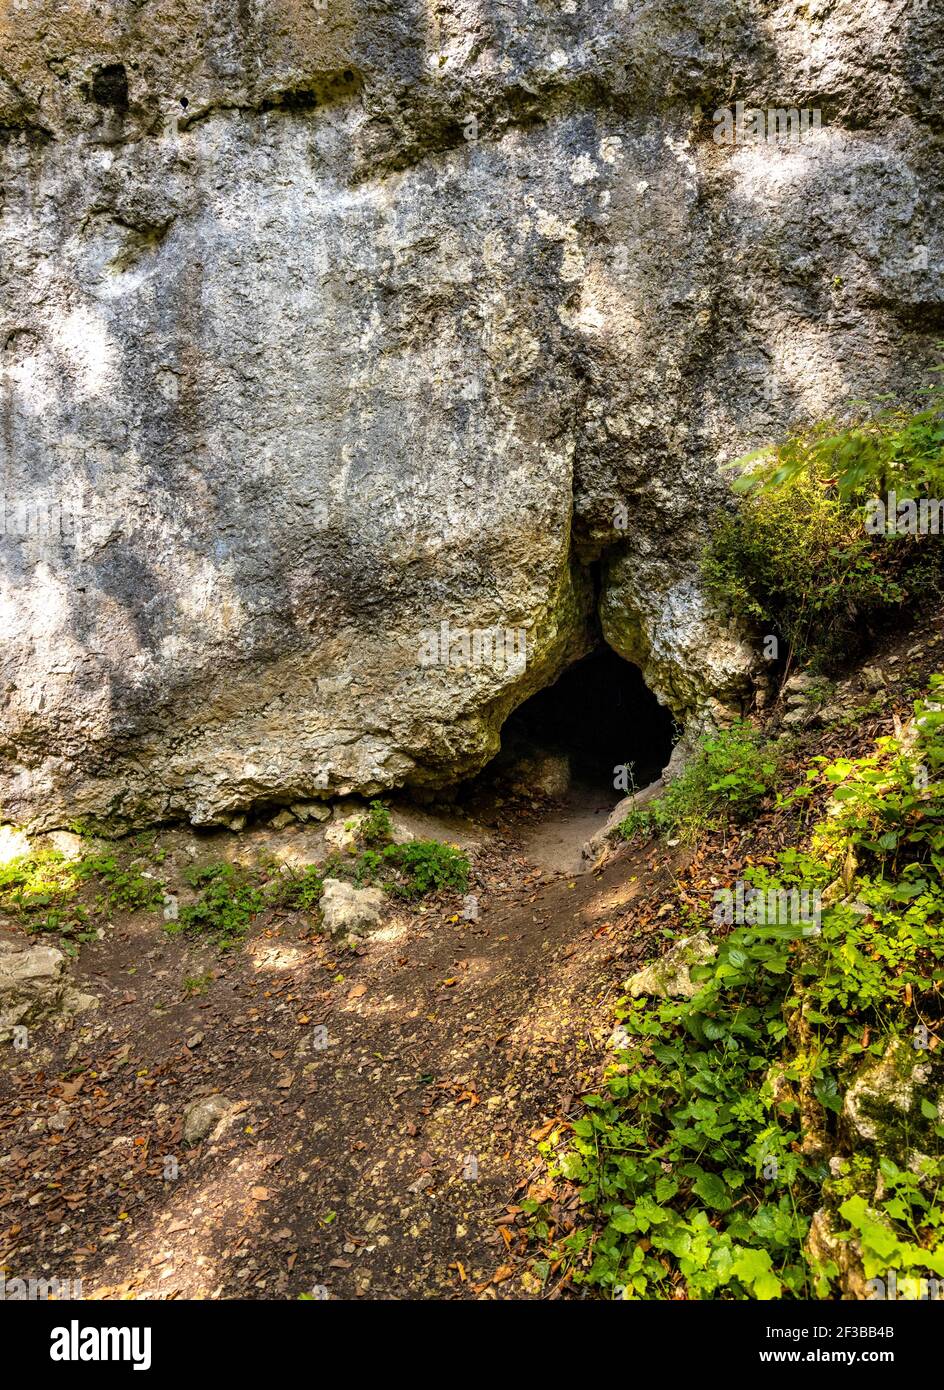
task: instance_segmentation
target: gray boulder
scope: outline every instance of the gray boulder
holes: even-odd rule
[[[19,947],[11,943],[0,942],[0,1041],[10,1040],[17,1025],[33,1026],[56,1017],[63,1017],[96,1008],[99,1002],[95,996],[75,990],[70,984],[65,971],[65,955],[57,948],[41,945]]]
[[[181,1136],[184,1143],[194,1145],[202,1141],[224,1120],[229,1116],[234,1103],[221,1095],[211,1095],[192,1102],[184,1111],[181,1130]]]
[[[357,888],[343,880],[329,878],[324,880],[324,887],[321,902],[324,928],[331,935],[355,934],[364,932],[378,924],[388,900],[382,890],[374,888]]]

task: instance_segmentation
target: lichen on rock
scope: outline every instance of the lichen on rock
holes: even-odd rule
[[[845,1093],[842,1116],[854,1147],[865,1142],[873,1146],[878,1154],[892,1156],[898,1163],[907,1162],[908,1156],[936,1149],[935,1128],[944,1116],[944,1067],[931,1051],[914,1047],[906,1038],[894,1037],[881,1058],[861,1068]]]

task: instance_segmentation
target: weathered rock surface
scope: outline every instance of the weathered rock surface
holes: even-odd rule
[[[941,14],[931,5],[904,10],[871,0],[733,10],[727,0],[613,0],[613,4],[384,0],[269,0],[91,7],[76,0],[35,0],[0,17],[0,247],[4,512],[0,577],[0,801],[5,816],[44,827],[175,818],[227,824],[251,807],[457,780],[494,755],[504,717],[591,645],[597,603],[608,643],[642,668],[652,689],[691,725],[743,693],[753,657],[706,607],[697,582],[700,551],[727,494],[719,464],[862,394],[916,389],[942,323]],[[823,126],[799,143],[716,144],[713,109],[734,103],[821,108]]]
[[[679,939],[661,958],[633,975],[628,982],[628,992],[633,997],[644,995],[665,998],[692,999],[702,986],[691,979],[691,970],[711,959],[717,952],[717,947],[703,930],[691,936]]]
[[[845,1233],[846,1225],[833,1211],[825,1207],[817,1210],[812,1217],[807,1242],[808,1255],[815,1264],[825,1266],[831,1262],[835,1264],[838,1272],[838,1279],[843,1298],[851,1300],[865,1300],[871,1296],[864,1270],[861,1243],[854,1237],[850,1239]]]
[[[544,751],[536,751],[530,754],[520,757],[512,764],[509,778],[512,789],[523,795],[541,794],[553,798],[560,798],[566,795],[571,783],[571,772],[570,761],[566,754],[560,754]]]
[[[331,935],[354,934],[366,931],[378,924],[387,901],[383,890],[372,888],[358,889],[346,881],[329,878],[325,879],[321,905],[324,929]]]
[[[98,1003],[97,997],[78,991],[72,987],[65,972],[65,955],[54,947],[37,945],[21,948],[10,943],[0,942],[0,1042],[10,1041],[15,1027],[22,1025],[33,1027],[51,1018],[66,1016],[96,1008]]]
[[[330,808],[322,803],[310,801],[295,803],[290,808],[297,819],[303,822],[311,820],[318,822],[329,819],[331,814]]]
[[[875,1160],[876,1190],[865,1193],[872,1222],[889,1227],[889,1249],[894,1249],[898,1239],[881,1201],[886,1194],[885,1176],[878,1160],[891,1159],[897,1167],[905,1168],[920,1179],[933,1183],[934,1159],[938,1143],[936,1131],[944,1111],[944,1066],[922,1038],[920,1024],[914,1039],[894,1037],[881,1057],[868,1057],[844,1093],[840,1134],[846,1154],[861,1158],[870,1153]],[[814,1213],[806,1247],[815,1262],[835,1262],[843,1298],[862,1299],[876,1296],[875,1281],[867,1280],[861,1240],[847,1234],[847,1224],[838,1211],[840,1202],[828,1181],[824,1190],[828,1203]],[[899,1298],[923,1298],[918,1278],[909,1278],[906,1270],[893,1270],[882,1277],[900,1281]],[[849,1158],[836,1153],[828,1161],[833,1178],[847,1178],[853,1168]],[[812,1152],[808,1141],[813,1136],[818,1152],[825,1151],[820,1119],[808,1127],[805,1119],[804,1152]]]
[[[900,1162],[903,1155],[935,1151],[935,1125],[944,1114],[944,1068],[927,1049],[915,1048],[905,1039],[895,1038],[882,1058],[863,1068],[846,1091],[842,1114],[854,1148],[867,1141],[881,1154],[888,1154]]]
[[[326,844],[332,849],[339,852],[353,852],[357,845],[358,832],[367,815],[367,807],[345,800],[332,807],[332,817],[324,832]]]
[[[190,1145],[197,1144],[209,1135],[224,1120],[229,1116],[234,1103],[222,1095],[213,1095],[196,1100],[188,1105],[182,1116],[181,1136],[184,1143]]]

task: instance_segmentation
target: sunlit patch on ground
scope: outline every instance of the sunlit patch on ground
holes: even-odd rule
[[[257,940],[249,943],[248,952],[252,958],[255,969],[262,970],[282,971],[292,969],[304,963],[309,953],[299,947],[288,944]]]
[[[638,878],[632,878],[626,882],[614,885],[594,897],[582,910],[583,919],[592,922],[600,922],[610,915],[625,908],[640,894],[641,886]]]
[[[397,917],[393,919],[384,926],[371,933],[371,942],[381,944],[394,944],[402,941],[406,936],[411,925],[409,919]]]

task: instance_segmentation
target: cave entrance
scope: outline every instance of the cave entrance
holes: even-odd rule
[[[608,809],[626,794],[626,780],[630,789],[641,789],[660,776],[670,757],[673,745],[674,727],[672,715],[647,687],[639,669],[603,645],[567,669],[553,684],[535,694],[510,715],[502,729],[501,763],[525,770],[519,781],[526,786],[528,766],[533,767],[537,792],[594,802],[601,809]],[[617,778],[616,769],[628,768],[628,778]]]

